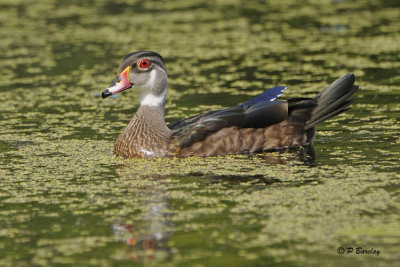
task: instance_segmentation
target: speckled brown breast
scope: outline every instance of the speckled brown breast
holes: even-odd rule
[[[167,146],[170,140],[171,132],[165,125],[163,110],[155,107],[141,107],[128,125],[119,136],[114,145],[114,153],[115,155],[127,158],[137,158],[160,157],[166,156],[167,152]]]

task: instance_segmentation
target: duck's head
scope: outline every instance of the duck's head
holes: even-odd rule
[[[164,103],[168,85],[167,74],[164,61],[162,57],[158,53],[149,51],[142,51],[138,52],[134,52],[129,54],[124,57],[117,73],[117,76],[110,86],[102,93],[102,97],[105,98],[109,96],[128,89],[132,87],[138,91],[139,99],[141,105],[156,106]]]

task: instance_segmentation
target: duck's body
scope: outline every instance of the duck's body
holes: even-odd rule
[[[131,87],[138,88],[139,94],[140,106],[133,118],[117,139],[114,148],[114,154],[127,158],[207,156],[233,154],[252,153],[268,150],[297,147],[310,144],[314,136],[314,129],[315,125],[346,110],[351,103],[348,99],[359,87],[353,85],[355,79],[354,75],[345,75],[339,79],[314,98],[289,99],[288,101],[275,101],[282,93],[285,87],[276,87],[249,101],[238,106],[194,116],[171,124],[167,126],[164,119],[165,100],[168,83],[164,62],[161,56],[154,52],[136,52],[127,55],[123,60],[115,80],[112,85],[103,92],[103,98]]]

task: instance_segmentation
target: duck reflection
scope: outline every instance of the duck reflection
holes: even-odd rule
[[[268,151],[257,155],[264,159],[266,164],[276,165],[277,164],[291,164],[293,163],[297,165],[303,165],[311,167],[315,166],[316,160],[316,153],[314,148],[311,144],[306,146],[297,148],[274,150]],[[275,153],[269,153],[271,152],[277,152]]]
[[[129,246],[128,259],[134,261],[159,260],[165,258],[170,254],[170,250],[167,246],[166,243],[168,239],[173,233],[171,229],[173,225],[169,219],[170,216],[169,209],[165,195],[165,190],[154,190],[154,188],[141,188],[140,197],[138,197],[142,209],[140,217],[142,217],[137,222],[129,223],[113,223],[111,226],[114,235],[120,238],[125,244]],[[157,183],[161,179],[155,179]]]

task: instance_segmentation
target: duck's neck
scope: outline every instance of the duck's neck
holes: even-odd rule
[[[164,116],[165,110],[165,103],[161,103],[160,105],[155,106],[141,105],[132,119],[128,126],[132,127],[137,131],[144,131],[147,133],[159,136],[163,136],[168,135],[169,137],[170,131],[166,125]]]
[[[126,157],[145,157],[162,156],[166,149],[166,146],[170,137],[171,131],[166,125],[164,117],[165,104],[161,103],[160,105],[155,106],[141,105],[129,124],[123,131],[115,143],[114,150],[115,154]]]

